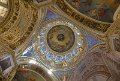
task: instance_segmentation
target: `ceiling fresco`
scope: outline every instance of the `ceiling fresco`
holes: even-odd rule
[[[120,19],[119,17],[113,20],[113,16],[120,3],[120,0],[0,0],[0,81],[119,81],[120,79]]]
[[[56,25],[56,26],[49,30],[48,34],[47,35],[47,40],[49,47],[53,50],[57,52],[64,52],[69,50],[73,45],[75,41],[75,37],[74,33],[71,28],[68,27],[63,25]]]
[[[81,58],[81,57],[83,53],[81,53],[85,50],[84,47],[86,46],[84,37],[80,31],[79,31],[77,27],[76,27],[71,23],[70,22],[61,20],[57,21],[54,20],[53,22],[48,22],[47,26],[45,23],[44,23],[42,28],[37,32],[39,32],[37,36],[38,37],[37,41],[35,45],[36,46],[35,48],[38,55],[42,62],[48,66],[54,67],[59,69],[66,68],[66,69],[72,67],[71,63],[77,64],[75,63],[78,63],[74,60],[72,59],[77,59]]]
[[[84,30],[81,31],[84,31],[85,36],[87,41],[86,40],[87,44],[87,49],[89,49],[94,46],[100,44],[104,42],[98,38],[97,38],[90,33]],[[23,51],[25,52],[22,52],[22,56],[26,56],[31,57],[35,56],[34,42],[34,38],[35,40],[34,35],[33,37],[27,48]],[[47,21],[56,19],[63,18],[61,16],[52,11],[48,9],[46,14],[45,21]],[[52,35],[54,35],[53,33]]]
[[[52,67],[52,69],[57,67],[57,68],[61,69],[62,68],[57,66],[61,66],[57,64],[63,63],[62,66],[63,67],[67,70],[67,68],[68,68],[72,67],[68,65],[67,62],[68,60],[68,62],[73,61],[69,59],[71,59],[75,56],[71,55],[66,55],[70,53],[66,52],[68,51],[72,48],[73,50],[72,46],[69,47],[72,47],[66,50],[63,50],[67,48],[65,47],[65,46],[61,48],[58,44],[62,44],[58,42],[64,42],[66,36],[63,34],[68,32],[67,36],[68,37],[66,38],[70,40],[70,42],[74,41],[76,41],[77,40],[73,40],[71,39],[77,36],[75,35],[78,33],[78,34],[82,32],[75,30],[77,29],[75,28],[71,29],[73,28],[69,27],[73,25],[69,23],[71,25],[67,26],[63,24],[61,25],[58,24],[60,22],[56,22],[57,24],[56,24],[52,26],[51,25],[53,24],[49,22],[51,22],[55,23],[54,20],[55,22],[57,18],[58,19],[63,18],[54,12],[50,10],[47,10],[46,16],[45,19],[46,22],[42,23],[44,24],[40,30],[38,30],[37,39],[38,40],[34,40],[36,36],[33,36],[31,41],[28,45],[28,46],[24,51],[20,57],[31,57],[36,59],[40,62],[44,64],[48,67]],[[95,46],[99,44],[104,43],[102,40],[101,42],[101,40],[90,33],[82,29],[79,29],[83,32],[81,33],[84,34],[86,41],[87,44],[85,48],[87,48],[87,50],[88,50]],[[79,71],[81,72],[87,67],[86,65],[81,63],[81,64],[80,63],[82,69]],[[56,73],[54,73],[60,76],[64,75],[64,70],[63,72],[59,71]],[[105,78],[101,76],[100,77],[98,73],[98,77],[96,74],[95,76],[99,78],[103,78],[103,80],[106,79],[106,75]],[[72,74],[69,74],[70,72],[73,73],[73,71],[69,70],[69,73],[66,75],[72,76]],[[71,44],[65,42],[65,43],[67,47],[67,43],[69,45]],[[73,51],[73,54],[78,52]],[[90,76],[90,79],[87,81],[92,80]],[[93,60],[89,60],[90,63]],[[74,47],[74,43],[76,42],[73,42],[73,45]],[[75,31],[76,31],[78,32],[76,33],[75,33]],[[89,56],[87,57],[91,57],[91,58],[93,57]],[[93,58],[96,60],[98,59]],[[69,35],[70,38],[68,38]],[[57,50],[57,51],[55,50],[56,48]],[[77,55],[76,53],[75,57]],[[50,44],[47,43],[49,42]],[[63,62],[65,61],[66,63]],[[61,34],[62,32],[62,36]],[[60,38],[59,36],[60,34]],[[71,52],[70,54],[72,54]],[[81,60],[79,61],[81,62]],[[61,51],[58,51],[59,50]]]
[[[66,0],[70,5],[71,3],[72,8],[73,7],[80,12],[84,14],[97,20],[105,22],[109,22],[109,23],[113,22],[113,16],[120,3],[120,1],[118,0]]]

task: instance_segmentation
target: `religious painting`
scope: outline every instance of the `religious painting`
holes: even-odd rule
[[[4,76],[9,73],[10,73],[10,72],[14,66],[13,60],[12,56],[8,55],[4,55],[0,57],[0,69],[1,71],[3,76]]]
[[[109,22],[109,23],[113,22],[113,16],[120,3],[120,0],[67,0],[68,3],[74,8],[80,12],[86,15],[87,16],[97,20],[105,22]]]
[[[32,70],[28,69],[19,69],[16,73],[16,74],[13,79],[12,81],[46,81],[41,75]]]

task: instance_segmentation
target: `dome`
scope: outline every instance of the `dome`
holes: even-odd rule
[[[120,0],[0,0],[0,81],[119,81],[120,79]]]
[[[40,61],[47,66],[59,69],[63,69],[61,68],[68,69],[73,67],[80,61],[79,59],[83,56],[83,52],[85,49],[83,48],[87,45],[85,44],[86,40],[85,41],[84,36],[81,31],[79,31],[77,27],[75,25],[68,21],[65,21],[61,19],[59,21],[55,21],[49,22],[46,24],[41,25],[45,27],[43,27],[37,32],[39,32],[37,41],[35,45],[36,53],[38,54],[39,58],[38,57],[39,61]]]

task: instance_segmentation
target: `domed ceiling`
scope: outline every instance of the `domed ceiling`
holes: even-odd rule
[[[0,81],[102,81],[119,81],[120,79],[119,74],[120,70],[119,66],[120,66],[119,58],[120,60],[120,22],[119,11],[118,7],[120,3],[120,0],[0,0],[0,72]],[[116,18],[113,20],[113,16]],[[116,11],[117,8],[118,13]]]
[[[62,68],[68,68],[72,67],[77,63],[77,59],[79,60],[83,55],[84,48],[86,45],[85,46],[86,40],[84,38],[83,34],[78,29],[75,25],[67,21],[63,20],[61,20],[57,21],[49,22],[46,24],[41,25],[44,27],[40,28],[40,32],[38,31],[39,32],[38,35],[38,39],[36,44],[37,48],[36,46],[36,51],[38,52],[40,59],[45,64],[49,65],[53,67],[61,69]],[[73,63],[75,64],[72,64]]]
[[[103,38],[91,33],[87,31],[82,28],[82,25],[80,26],[76,24],[68,19],[66,19],[62,16],[57,13],[56,13],[51,9],[47,8],[49,9],[46,9],[46,15],[43,22],[40,24],[37,30],[28,46],[25,50],[20,57],[30,57],[34,58],[38,60],[40,64],[42,64],[48,68],[59,77],[63,78],[59,81],[65,80],[70,81],[76,80],[75,79],[79,81],[90,81],[98,80],[99,81],[101,79],[104,81],[111,78],[111,75],[101,56],[104,53],[100,52],[105,50],[101,50],[102,49],[104,49],[104,46],[103,48],[101,47],[100,46],[100,51],[95,48],[93,48],[102,45],[100,44],[104,45],[106,42],[103,35]],[[81,77],[84,77],[84,79],[82,80]],[[65,77],[70,77],[66,79]]]

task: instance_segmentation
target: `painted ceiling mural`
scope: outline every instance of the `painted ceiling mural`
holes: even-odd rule
[[[63,47],[65,47],[69,44],[64,40],[66,40],[66,36],[63,34],[65,33],[67,32],[74,36],[73,31],[72,29],[72,33],[70,28],[63,25],[59,25],[53,27],[48,31],[50,32],[46,31],[50,34],[48,34],[49,36],[48,35],[49,41],[51,41],[55,43],[56,44],[51,45],[51,44],[46,45],[52,47],[52,48],[55,49],[60,50],[58,49],[62,50],[60,49],[65,49],[67,48],[62,48],[58,45],[59,46],[55,45],[57,44],[56,42],[60,42],[58,44],[60,44],[60,45],[65,43],[67,44]],[[56,64],[62,63],[64,60],[65,62],[65,60],[70,62],[70,59],[73,58],[74,55],[73,54],[71,58],[71,55],[66,55],[65,54],[64,52],[60,53],[59,52],[58,57],[56,54],[52,54],[52,52],[46,51],[52,49],[50,48],[51,49],[47,49],[47,48],[44,44],[48,41],[44,42],[45,39],[46,41],[45,36],[47,36],[47,33],[44,37],[43,35],[45,34],[45,31],[40,31],[39,34],[37,41],[38,41],[40,42],[36,44],[39,45],[37,44],[41,45],[41,49],[39,49],[39,47],[37,48],[39,52],[41,50],[41,51],[45,56],[48,61],[55,61]],[[35,36],[34,36],[31,41],[27,48],[26,48],[22,54],[21,58],[22,57],[29,57],[36,58],[36,54],[37,56],[37,58],[41,57],[41,54],[37,54],[38,52],[37,53],[35,49],[36,49],[34,42],[36,41],[33,40]],[[94,36],[88,32],[84,30],[80,30],[85,32],[81,32],[85,35],[87,46],[86,45],[87,49],[91,49],[91,47],[95,46],[104,42]],[[52,11],[48,9],[46,14],[45,21],[55,20],[58,19],[62,18],[61,16]],[[62,78],[64,74],[64,70],[63,72],[59,71],[58,71],[56,72],[55,73],[55,74],[61,76]],[[69,70],[66,75],[68,76],[72,76],[71,75],[73,72],[73,70]],[[47,63],[47,67],[49,64],[53,64],[53,63],[49,63],[48,65]],[[53,47],[56,46],[58,47],[56,48],[53,48]],[[49,40],[51,39],[57,39],[55,40]],[[64,26],[65,28],[63,31]],[[66,51],[69,50],[68,48]],[[62,33],[62,36],[61,34],[59,33]],[[59,36],[59,34],[60,35],[60,39]],[[71,41],[70,41],[71,43],[73,42]],[[64,58],[64,55],[66,56]],[[38,59],[38,60],[40,61],[40,59]],[[64,66],[66,65],[64,64],[63,64]],[[84,67],[84,66],[85,65],[81,66]],[[56,34],[53,33],[58,33]],[[60,51],[55,51],[58,52]],[[53,28],[55,27],[55,29]],[[69,36],[68,34],[67,36]],[[63,53],[64,53],[63,55],[62,53]],[[62,55],[63,57],[61,57]],[[42,57],[41,59],[43,59]],[[68,38],[67,39],[68,41]],[[73,43],[74,45],[74,42]]]
[[[113,16],[120,3],[120,1],[118,0],[65,0],[69,3],[76,9],[80,12],[88,16],[98,20],[101,21],[105,22],[109,22],[109,23],[113,22]]]
[[[119,81],[120,79],[120,24],[119,17],[113,22],[113,16],[116,10],[120,3],[120,0],[32,0],[34,1],[29,0],[0,0],[0,18],[4,16],[7,21],[0,20],[5,23],[0,23],[0,81]],[[4,8],[9,9],[14,11],[10,11],[11,15],[7,17],[8,12]],[[7,3],[7,1],[10,1],[12,4]],[[16,8],[11,8],[14,6]],[[10,4],[10,8],[8,8],[9,6]]]
[[[71,67],[75,65],[74,64],[78,64],[76,63],[79,61],[74,59],[78,59],[82,58],[84,50],[85,50],[84,47],[86,47],[86,39],[84,39],[84,35],[79,31],[77,27],[71,23],[71,22],[60,19],[56,21],[54,21],[56,20],[45,22],[49,24],[45,24],[45,23],[41,26],[44,26],[40,29],[39,29],[37,37],[38,37],[37,42],[35,44],[35,48],[36,52],[41,60],[44,64],[47,64],[47,66],[54,67],[59,69],[66,68],[66,69],[69,68],[73,68]],[[73,65],[70,64],[74,63]]]

